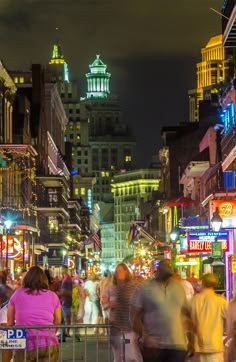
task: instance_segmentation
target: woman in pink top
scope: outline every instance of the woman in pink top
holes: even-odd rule
[[[61,324],[61,310],[60,301],[57,295],[53,292],[49,290],[48,281],[47,277],[42,269],[37,266],[32,266],[26,274],[22,282],[22,288],[17,289],[10,299],[8,306],[8,325],[46,325]],[[49,362],[47,361],[56,362],[58,359],[58,341],[56,335],[56,330],[52,328],[53,329],[27,329],[26,361],[34,361]],[[19,362],[25,359],[25,351],[16,351],[14,361]]]

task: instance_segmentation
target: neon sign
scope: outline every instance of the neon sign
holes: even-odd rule
[[[7,253],[9,254],[8,255],[9,259],[19,259],[20,255],[21,255],[23,250],[21,244],[19,240],[11,235],[8,235],[8,252],[7,252],[7,236],[3,234],[0,243],[0,250],[3,256],[5,257]]]
[[[214,231],[190,231],[187,233],[188,247],[188,252],[206,252],[210,253],[212,250],[212,243],[216,241],[221,243],[223,252],[229,251],[229,235],[228,231],[212,232]]]
[[[236,226],[236,201],[232,200],[212,200],[210,203],[210,208],[211,216],[209,217],[212,217],[214,211],[215,211],[217,207],[218,209],[219,214],[223,221],[222,227],[225,228],[235,228]]]

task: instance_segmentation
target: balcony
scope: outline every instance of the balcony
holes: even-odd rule
[[[37,193],[38,197],[37,204],[37,211],[43,213],[47,217],[51,216],[52,217],[62,217],[65,223],[69,221],[70,216],[68,210],[68,206],[69,188],[67,183],[64,177],[56,176],[46,176],[42,177],[37,177]]]
[[[225,1],[223,8],[222,28],[223,32],[223,46],[226,47],[235,47],[236,45],[236,5],[235,0],[227,0],[229,1]]]

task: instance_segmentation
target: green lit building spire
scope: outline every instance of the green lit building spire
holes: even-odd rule
[[[109,87],[109,82],[111,74],[107,72],[106,73],[107,65],[100,59],[100,55],[96,55],[96,59],[94,61],[90,66],[89,64],[90,72],[86,74],[87,82],[87,98],[102,98],[107,97],[110,92]]]
[[[68,65],[65,61],[64,56],[62,53],[61,46],[58,44],[54,44],[53,47],[52,56],[50,60],[49,61],[49,65],[53,75],[54,73],[55,81],[62,81],[69,82],[69,74]]]

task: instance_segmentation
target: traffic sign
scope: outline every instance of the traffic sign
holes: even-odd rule
[[[26,329],[12,328],[9,328],[5,329],[0,329],[0,349],[26,349]]]

